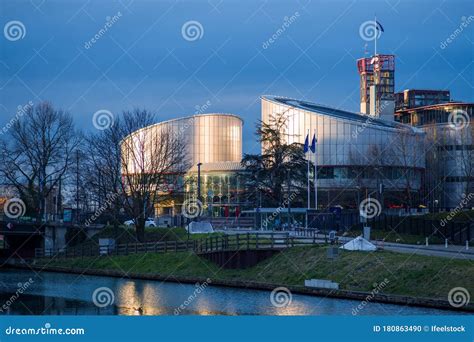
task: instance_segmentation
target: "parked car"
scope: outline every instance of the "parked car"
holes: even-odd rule
[[[145,222],[145,227],[155,227],[157,226],[153,218],[147,218]],[[128,220],[124,222],[125,227],[126,226],[135,226],[135,224],[134,220]]]

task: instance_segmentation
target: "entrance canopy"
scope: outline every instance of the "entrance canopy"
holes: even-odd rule
[[[376,250],[376,246],[369,241],[360,236],[359,236],[340,247],[342,249],[356,251],[374,251]]]

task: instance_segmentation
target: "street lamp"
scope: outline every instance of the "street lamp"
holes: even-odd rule
[[[200,209],[202,205],[201,198],[201,178],[200,169],[202,164],[200,161],[197,165],[198,169],[197,189],[197,202],[196,204],[198,209],[196,210],[200,210],[199,207]],[[190,238],[190,228],[188,223],[187,236],[188,242]],[[192,220],[195,222],[199,220],[198,218],[202,212],[198,211],[198,215]]]
[[[198,173],[197,188],[197,198],[198,202],[201,202],[201,171],[200,173],[202,163],[200,161],[197,165],[198,169]]]

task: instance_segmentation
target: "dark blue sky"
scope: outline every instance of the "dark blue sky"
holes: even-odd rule
[[[5,33],[1,36],[0,65],[0,125],[4,126],[14,115],[18,105],[46,100],[72,113],[80,129],[93,130],[92,117],[97,110],[106,109],[114,113],[137,107],[155,110],[158,120],[193,114],[198,106],[209,104],[206,112],[228,112],[237,114],[244,118],[244,152],[259,152],[253,133],[255,123],[260,117],[260,94],[274,94],[303,99],[355,111],[359,110],[359,81],[355,60],[364,56],[364,44],[373,53],[373,42],[364,42],[359,33],[360,26],[376,14],[385,31],[378,41],[378,52],[396,54],[396,89],[415,88],[450,89],[454,99],[474,102],[474,16],[474,1],[449,1],[307,1],[137,1],[87,1],[3,0],[0,5],[1,27],[14,20],[20,21],[26,29],[25,37],[15,41],[8,40]],[[182,25],[191,20],[200,22],[203,29],[202,37],[194,41],[183,39]],[[119,11],[122,16],[87,50],[84,45]],[[265,50],[262,45],[284,25],[286,16],[292,22]],[[442,44],[452,33],[456,37],[442,49]],[[463,32],[455,33],[461,26]]]

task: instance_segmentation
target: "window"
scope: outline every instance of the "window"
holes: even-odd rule
[[[332,167],[321,167],[323,168],[318,168],[318,179],[333,179],[334,177],[334,168]]]

